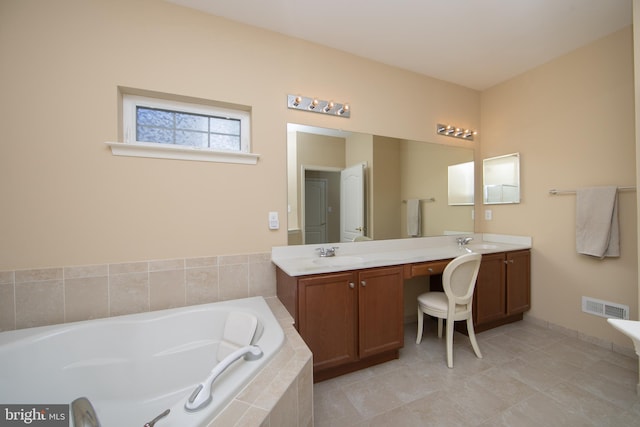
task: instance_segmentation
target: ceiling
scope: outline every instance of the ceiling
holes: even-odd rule
[[[366,58],[478,90],[483,90],[630,25],[632,21],[632,0],[360,0],[166,0],[173,3],[341,50]]]

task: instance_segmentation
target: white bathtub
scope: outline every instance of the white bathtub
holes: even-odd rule
[[[99,421],[104,427],[121,426],[141,427],[167,409],[171,409],[169,415],[157,422],[156,427],[181,427],[204,426],[220,412],[280,348],[284,340],[283,331],[262,296],[244,299],[103,319],[27,329],[0,333],[0,404],[68,404],[78,397],[87,397],[93,405]],[[257,361],[238,360],[213,384],[213,402],[198,412],[189,412],[184,409],[185,402],[196,386],[206,378],[216,363],[216,350],[222,335],[227,314],[232,311],[246,311],[254,314],[264,328],[256,343],[265,354]]]

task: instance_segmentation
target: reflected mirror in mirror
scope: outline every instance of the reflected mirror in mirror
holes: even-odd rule
[[[519,153],[483,159],[483,199],[484,204],[507,204],[520,203],[520,170]]]
[[[474,205],[474,161],[462,163],[448,166],[448,205]]]
[[[435,236],[449,234],[472,233],[474,229],[473,203],[467,204],[469,195],[467,190],[465,203],[449,205],[449,166],[473,162],[473,148],[424,142],[293,124],[287,124],[288,236],[290,245],[409,238],[407,218],[412,218],[406,207],[417,204],[421,219],[418,236]]]

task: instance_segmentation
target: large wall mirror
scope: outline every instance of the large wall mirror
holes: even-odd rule
[[[520,203],[520,158],[519,153],[510,154],[486,159],[483,160],[483,200],[484,204],[507,204]]]
[[[469,163],[473,164],[474,153],[472,148],[416,141],[293,124],[288,124],[287,134],[288,172],[288,231],[290,245],[328,243],[347,241],[394,239],[411,237],[416,214],[421,218],[418,236],[436,236],[448,234],[472,233],[474,229],[472,192],[469,200]],[[464,170],[467,175],[464,179],[453,179],[467,186],[465,190],[466,197],[462,202],[450,203],[450,166],[467,164]]]

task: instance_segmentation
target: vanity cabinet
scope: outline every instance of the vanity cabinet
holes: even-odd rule
[[[314,382],[320,381],[390,360],[398,358],[400,349],[404,344],[403,324],[404,310],[403,291],[405,279],[428,276],[431,290],[441,290],[442,273],[452,259],[440,259],[392,266],[297,276],[290,276],[279,267],[276,268],[277,286],[277,296],[292,316],[297,330],[313,353]],[[522,319],[524,312],[530,308],[530,251],[526,249],[506,252],[483,254],[474,295],[473,317],[476,333],[504,324]],[[456,321],[456,330],[466,333],[466,323]]]
[[[474,295],[473,311],[474,327],[477,333],[497,326],[522,319],[523,313],[530,308],[530,251],[526,250],[483,255]]]
[[[319,381],[399,357],[397,350],[403,346],[403,266],[396,266],[296,277],[291,277],[277,268],[278,296],[294,318],[297,330],[313,353],[314,381]]]

